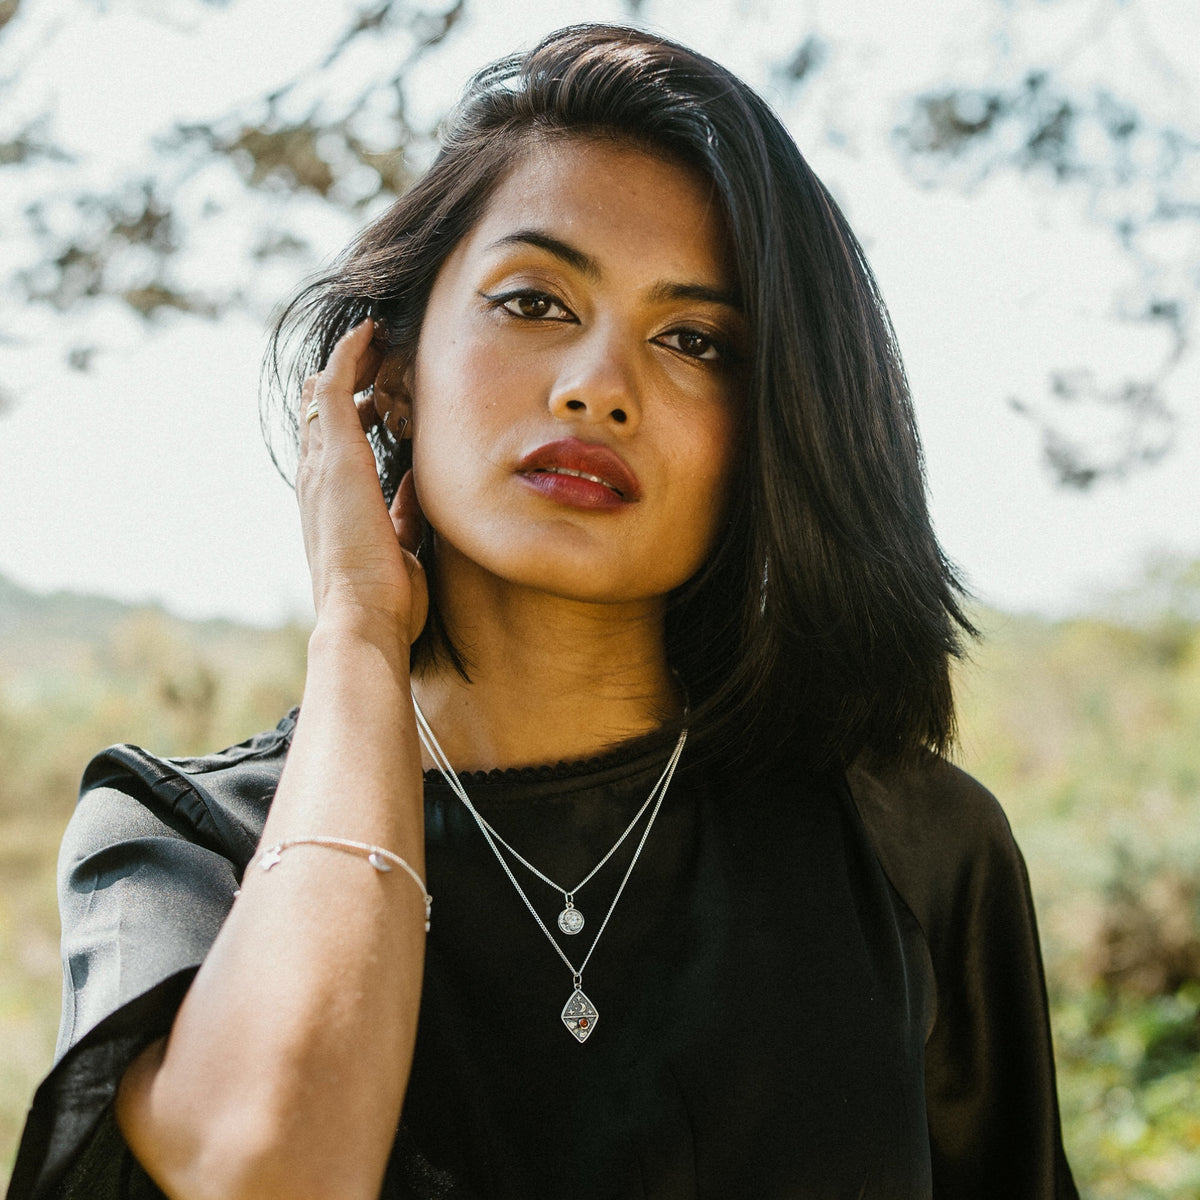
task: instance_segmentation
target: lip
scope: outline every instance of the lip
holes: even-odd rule
[[[641,494],[640,483],[632,470],[616,452],[603,445],[567,438],[542,445],[521,459],[518,472],[526,481],[550,498],[579,507],[614,507],[639,501]]]

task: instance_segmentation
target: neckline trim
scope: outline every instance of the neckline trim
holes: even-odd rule
[[[628,767],[642,770],[656,762],[665,746],[673,746],[679,735],[679,729],[667,726],[615,745],[610,749],[586,758],[559,761],[555,763],[512,767],[498,767],[456,772],[460,780],[468,790],[474,787],[494,787],[570,781],[589,781],[591,777]],[[435,767],[424,772],[425,784],[450,788],[440,771]]]

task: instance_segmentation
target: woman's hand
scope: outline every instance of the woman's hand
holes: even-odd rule
[[[400,872],[382,875],[358,858],[309,846],[294,850],[280,869],[246,871],[241,892],[182,1003],[168,1038],[145,1051],[124,1074],[115,1114],[127,1144],[164,1193],[182,1200],[261,1200],[379,1196],[412,1063],[424,968],[425,909],[416,890]],[[413,553],[421,529],[412,479],[406,480],[389,515],[365,431],[378,419],[373,402],[355,406],[354,395],[374,380],[380,366],[369,320],[343,336],[322,373],[304,384],[297,491],[317,611],[300,714],[262,836],[264,845],[300,834],[323,834],[386,847],[424,874],[421,756],[409,689],[409,647],[428,611],[425,577]],[[230,1029],[238,1030],[238,1054],[227,1053]],[[315,399],[319,415],[307,422],[305,409]]]
[[[368,319],[346,333],[336,345],[323,371],[303,384],[300,415],[301,443],[296,488],[318,622],[386,622],[411,645],[423,627],[429,606],[425,573],[414,555],[421,536],[422,520],[410,474],[404,478],[389,512],[381,494],[373,453],[364,433],[379,419],[370,399],[356,406],[354,396],[372,382],[381,364],[379,351],[370,344],[374,323]],[[316,401],[319,415],[310,421],[307,416],[311,402]]]

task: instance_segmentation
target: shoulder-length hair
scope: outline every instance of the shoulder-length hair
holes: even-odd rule
[[[412,362],[428,298],[441,264],[474,225],[509,167],[539,139],[569,135],[614,136],[702,171],[721,203],[752,345],[745,364],[742,439],[724,529],[706,566],[670,597],[665,628],[669,659],[690,695],[693,737],[728,761],[763,766],[784,757],[812,768],[839,768],[864,753],[885,761],[948,748],[955,730],[949,664],[970,626],[961,608],[962,588],[930,528],[923,464],[908,388],[885,306],[860,246],[840,211],[770,107],[737,77],[709,59],[661,37],[623,27],[579,25],[551,34],[532,50],[500,61],[478,72],[443,127],[441,151],[426,174],[355,241],[331,271],[305,288],[280,317],[268,352],[264,428],[279,420],[294,446],[298,381],[324,364],[340,334],[367,315],[377,318],[384,351]],[[391,494],[410,462],[411,447],[378,430],[371,434],[385,494]],[[413,654],[417,666],[443,653],[460,667],[449,632],[434,613]]]

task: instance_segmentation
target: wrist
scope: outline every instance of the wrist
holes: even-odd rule
[[[309,639],[309,661],[330,654],[339,657],[365,648],[383,655],[397,664],[407,673],[411,645],[407,634],[407,623],[399,620],[394,614],[363,608],[355,608],[323,612],[319,616]]]

